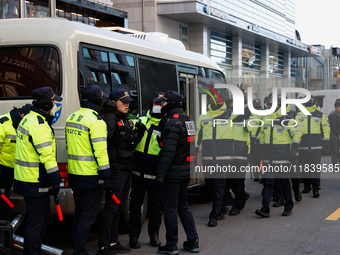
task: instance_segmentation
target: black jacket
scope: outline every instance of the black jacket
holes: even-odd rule
[[[161,141],[163,145],[161,151],[159,155],[159,162],[157,170],[157,174],[164,176],[170,179],[190,179],[190,162],[188,162],[186,158],[190,156],[190,150],[185,122],[191,119],[184,113],[182,108],[171,108],[167,113],[166,117],[165,122],[160,124],[162,129],[161,134]]]
[[[124,170],[131,170],[134,168],[133,159],[133,155],[137,142],[136,136],[133,132],[133,125],[132,121],[127,119],[128,114],[122,114],[116,113],[116,105],[111,102],[106,106],[106,113],[104,119],[107,125],[107,134],[108,132],[107,141],[108,153],[111,171]]]

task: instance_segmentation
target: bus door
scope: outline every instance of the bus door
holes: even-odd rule
[[[197,75],[191,74],[179,73],[179,92],[184,98],[184,106],[183,104],[184,112],[195,122],[198,118],[199,109],[198,102],[199,104],[198,95],[198,90],[196,89],[197,85]],[[197,178],[197,174],[194,172],[191,179],[188,186],[200,184],[199,183],[199,179]]]

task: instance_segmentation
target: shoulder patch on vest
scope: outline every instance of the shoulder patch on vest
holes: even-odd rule
[[[99,118],[99,120],[103,118],[94,112],[92,112],[97,118],[98,120]]]
[[[42,117],[41,116],[37,116],[38,120],[39,125],[40,124],[44,124],[44,121]]]
[[[2,124],[10,119],[8,117],[4,117],[0,119],[0,123]]]

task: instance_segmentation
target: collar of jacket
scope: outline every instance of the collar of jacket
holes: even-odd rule
[[[309,107],[305,107],[307,106],[304,107],[311,113],[317,110],[317,108],[315,104],[313,106]]]
[[[54,118],[54,116],[50,115],[35,107],[33,107],[32,106],[31,111],[33,111],[40,115],[50,124],[51,124],[51,123]]]
[[[97,115],[102,114],[100,113],[104,110],[101,107],[91,102],[87,101],[83,101],[82,103],[81,101],[81,107],[83,108],[87,108],[92,110],[96,112],[96,114],[99,114]]]
[[[210,114],[212,117],[213,118],[214,118],[221,115],[222,114],[226,111],[227,107],[225,103],[223,103],[222,107],[217,110],[213,110],[211,109],[211,105],[208,106],[208,110]]]
[[[20,113],[18,109],[14,107],[9,113],[12,120],[12,124],[15,129],[17,129],[18,126],[22,118],[21,119]]]
[[[177,108],[170,109],[167,113],[168,116],[171,116],[175,114],[184,113],[183,109],[181,107],[177,107]]]

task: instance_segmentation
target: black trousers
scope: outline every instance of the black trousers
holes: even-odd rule
[[[76,206],[73,220],[72,233],[72,240],[74,252],[74,255],[83,255],[87,254],[86,245],[91,226],[96,221],[99,211],[103,195],[103,189],[93,189],[89,190],[73,189],[74,201]]]
[[[292,193],[291,186],[288,173],[281,172],[279,173],[265,173],[264,176],[264,186],[263,191],[262,208],[267,210],[270,211],[270,203],[273,193],[275,180],[281,184],[283,195],[285,202],[284,206],[285,210],[292,210],[293,206],[294,206],[292,198]],[[270,165],[274,167],[280,165],[274,164]],[[284,166],[287,165],[287,166],[290,164],[284,164]]]
[[[135,237],[139,238],[141,230],[141,206],[143,205],[145,194],[147,191],[148,203],[149,220],[148,229],[148,233],[150,237],[159,235],[159,230],[161,223],[161,209],[160,202],[161,204],[160,190],[156,185],[154,180],[143,181],[133,176],[132,179],[132,190],[130,195],[131,201],[130,201],[129,234],[130,237]]]
[[[233,203],[233,207],[238,208],[236,209],[242,210],[243,208],[245,193],[245,173],[237,172],[238,173],[232,173],[227,175],[230,177],[227,177],[226,183],[230,188],[234,194],[235,196]],[[236,168],[239,171],[242,166],[245,166],[249,163],[245,162],[234,162],[233,164]]]
[[[11,188],[13,181],[14,173],[14,169],[6,166],[0,165],[0,190],[8,199],[10,196],[11,192]],[[5,220],[10,221],[9,217],[11,208],[9,207],[7,203],[0,198],[0,220]]]
[[[118,232],[120,215],[123,210],[128,194],[130,186],[131,170],[121,170],[119,171],[112,172],[111,177],[111,187],[113,192],[120,201],[120,205],[116,204],[109,194],[105,194],[105,206],[101,216],[101,221],[100,225],[99,234],[98,247],[110,247],[110,243],[118,243]]]
[[[332,132],[330,136],[331,150],[331,154],[332,164],[338,164],[339,162],[339,146],[340,140],[339,142],[339,137],[335,136]]]
[[[310,171],[308,172],[304,172],[303,170],[305,167],[305,165],[309,165],[310,168],[312,164],[317,165],[321,163],[321,152],[305,152],[300,150],[299,153],[299,165],[302,165],[302,171],[301,176],[303,180],[305,187],[309,187],[312,185],[314,191],[318,190],[320,186],[320,179],[321,173],[315,171],[314,173]]]
[[[166,239],[167,245],[173,245],[178,243],[178,222],[177,213],[187,236],[187,241],[193,240],[198,238],[198,236],[193,216],[187,200],[187,195],[189,179],[180,180],[170,179],[165,179],[162,189],[161,194],[161,198],[164,209],[164,221],[166,229]]]
[[[209,219],[214,219],[216,220],[219,213],[221,212],[222,208],[225,191],[226,179],[224,178],[206,178],[205,180],[206,188],[212,192],[213,200],[212,206],[212,210],[209,215]]]
[[[50,199],[48,196],[44,197],[29,197],[23,196],[26,204],[26,219],[27,219],[25,227],[24,238],[24,249],[23,254],[37,255],[41,255],[41,247],[51,212],[50,209]]]

